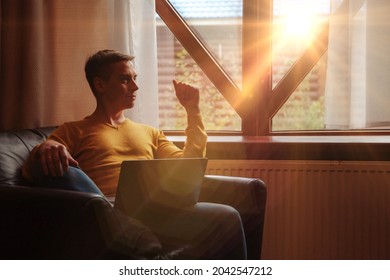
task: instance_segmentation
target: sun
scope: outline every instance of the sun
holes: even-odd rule
[[[313,31],[315,23],[314,19],[312,15],[303,11],[291,11],[285,18],[283,22],[283,31],[285,35],[294,39],[310,39],[313,35]]]

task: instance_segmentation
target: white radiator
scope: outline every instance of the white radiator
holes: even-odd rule
[[[284,161],[210,160],[207,169],[207,173],[222,175],[260,178],[266,183],[268,191],[267,209],[264,233],[262,259],[390,259],[390,163],[384,162],[348,162],[326,161]]]

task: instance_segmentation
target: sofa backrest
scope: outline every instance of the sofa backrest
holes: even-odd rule
[[[28,183],[22,178],[21,169],[24,162],[33,148],[47,139],[47,138],[55,129],[55,127],[41,127],[43,128],[2,131],[0,133],[0,184],[7,185],[27,185]]]

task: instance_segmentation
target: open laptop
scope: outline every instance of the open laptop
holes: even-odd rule
[[[138,213],[150,206],[158,206],[174,208],[181,208],[191,206],[198,202],[201,186],[204,176],[207,163],[207,158],[172,158],[168,159],[136,160],[129,160],[122,163],[119,177],[117,193],[115,200],[114,207],[120,210],[129,216],[136,217]]]

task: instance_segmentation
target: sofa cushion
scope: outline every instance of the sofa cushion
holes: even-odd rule
[[[6,131],[0,131],[0,184],[11,185],[25,185],[28,183],[21,177],[21,170],[23,163],[27,158],[32,149],[37,145],[45,140],[48,136],[55,128],[53,127],[49,127],[45,128],[41,128],[36,130],[30,130],[26,129],[22,130]]]

